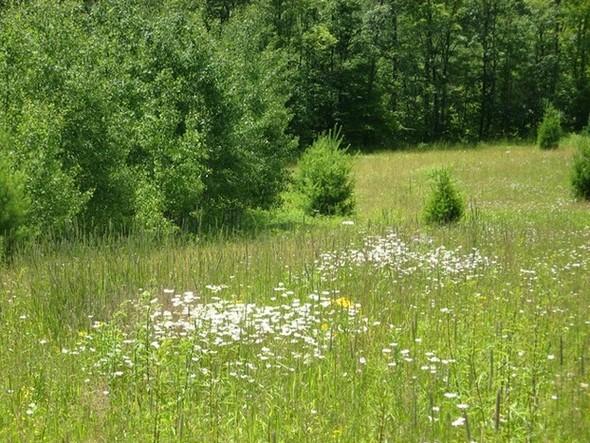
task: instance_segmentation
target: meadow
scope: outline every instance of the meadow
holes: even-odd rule
[[[526,144],[503,144],[362,154],[354,157],[356,216],[314,220],[288,207],[268,217],[269,222],[252,231],[187,238],[81,238],[36,244],[21,251],[0,269],[0,441],[112,442],[117,441],[287,442],[590,441],[590,205],[573,199],[568,181],[573,150],[566,140],[558,150],[543,151]],[[467,216],[455,226],[435,227],[424,225],[420,213],[429,190],[427,172],[436,166],[450,166],[467,201]]]

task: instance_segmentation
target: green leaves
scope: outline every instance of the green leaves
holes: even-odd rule
[[[545,113],[542,121],[539,127],[537,135],[537,144],[542,149],[554,149],[558,147],[561,136],[561,113],[551,105],[546,107]]]
[[[320,24],[315,26],[309,31],[303,35],[303,39],[305,46],[315,52],[321,52],[330,50],[335,47],[338,42],[338,40],[335,36],[331,34],[329,30],[325,25]]]
[[[347,215],[352,213],[354,209],[353,188],[353,181],[351,175],[351,163],[345,152],[341,150],[342,138],[339,131],[334,130],[320,136],[314,143],[303,155],[299,163],[295,178],[296,186],[304,198],[305,211],[311,215]]]
[[[10,250],[14,242],[24,234],[23,228],[26,220],[26,215],[29,203],[25,196],[21,176],[11,172],[13,168],[6,159],[0,158],[0,257],[1,259],[5,252]]]
[[[572,169],[571,182],[575,195],[580,198],[587,200],[590,200],[590,136],[586,135],[578,135],[573,139],[576,149]]]
[[[443,225],[458,221],[463,216],[464,208],[463,198],[457,190],[448,169],[436,169],[431,174],[431,195],[424,209],[424,220],[428,223]]]
[[[11,149],[15,162],[25,175],[25,191],[31,201],[31,216],[26,223],[35,231],[62,231],[74,221],[96,229],[134,226],[146,228],[196,225],[201,219],[273,204],[285,181],[285,161],[294,144],[286,132],[290,117],[284,106],[286,99],[271,75],[272,58],[265,58],[256,47],[242,54],[239,47],[218,41],[205,29],[200,10],[181,1],[158,4],[117,0],[97,2],[85,9],[75,0],[55,4],[42,0],[12,7],[0,19],[0,78],[4,79],[0,93],[0,124],[14,143],[0,152]]]

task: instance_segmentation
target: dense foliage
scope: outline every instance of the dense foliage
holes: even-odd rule
[[[575,139],[575,143],[577,150],[573,164],[573,171],[571,179],[574,191],[576,196],[583,199],[590,200],[590,136],[577,136]]]
[[[59,231],[76,222],[92,226],[136,226],[149,230],[199,223],[204,220],[230,216],[246,208],[272,206],[284,183],[284,166],[294,142],[286,133],[289,117],[284,107],[285,97],[279,87],[272,85],[263,64],[273,60],[272,51],[236,47],[209,36],[198,10],[188,2],[166,2],[161,6],[143,1],[104,1],[86,5],[78,1],[55,2],[39,0],[5,9],[0,27],[0,77],[4,79],[1,92],[0,126],[8,136],[0,149],[25,176],[25,189],[32,203],[29,224],[37,232],[49,229]]]
[[[545,102],[551,102],[561,111],[564,130],[584,128],[590,109],[590,0],[325,0],[167,0],[160,2],[145,0],[0,1],[0,131],[7,134],[0,151],[24,178],[25,194],[32,204],[26,221],[29,232],[61,231],[72,225],[131,227],[157,231],[235,217],[248,208],[271,208],[285,184],[285,164],[298,143],[301,151],[324,131],[341,125],[345,140],[357,147],[392,146],[445,139],[467,141],[497,137],[533,136],[543,116]]]
[[[22,230],[25,219],[26,210],[25,201],[20,178],[9,173],[9,165],[0,158],[0,259],[5,252],[11,248],[15,240],[23,234]]]
[[[448,169],[438,169],[433,171],[431,175],[432,185],[432,192],[424,210],[424,218],[427,223],[440,224],[446,224],[458,221],[463,216],[464,208],[464,203],[462,197],[456,188]]]
[[[538,146],[542,149],[554,149],[558,147],[561,136],[561,114],[552,106],[548,106],[546,110],[542,121],[538,128],[537,141]]]
[[[533,136],[544,111],[544,103],[549,101],[562,111],[566,128],[579,130],[586,124],[590,107],[590,2],[586,0],[329,0],[320,2],[308,0],[207,0],[209,23],[221,29],[247,15],[256,17],[260,25],[254,30],[263,36],[262,45],[278,48],[288,57],[291,74],[289,82],[293,93],[288,105],[294,115],[291,128],[305,144],[312,141],[315,133],[328,129],[337,123],[342,125],[348,141],[359,146],[382,144],[388,147],[397,144],[423,142],[441,139],[474,140],[494,137]]]
[[[296,178],[296,184],[299,191],[303,196],[304,208],[307,213],[313,215],[348,215],[354,210],[353,189],[353,183],[351,175],[351,166],[350,159],[342,148],[342,138],[339,131],[329,131],[328,133],[321,135],[303,155],[299,163]]]

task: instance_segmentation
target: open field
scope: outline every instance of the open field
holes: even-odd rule
[[[586,220],[588,205],[577,203],[572,199],[569,180],[571,158],[574,151],[569,147],[555,151],[532,151],[531,146],[506,144],[500,146],[441,150],[428,152],[408,151],[392,154],[387,152],[361,157],[357,163],[356,175],[358,183],[359,202],[359,214],[373,219],[385,212],[402,219],[413,220],[419,217],[428,190],[427,175],[429,170],[438,166],[450,166],[464,189],[470,206],[484,213],[487,218],[523,219],[528,222],[539,217],[551,217],[551,213],[567,211],[568,217],[552,217],[559,220],[571,219],[574,213]]]
[[[255,235],[190,241],[171,239],[156,243],[136,238],[108,241],[82,240],[53,247],[43,244],[29,249],[0,271],[0,441],[188,441],[286,442],[509,441],[590,441],[590,205],[573,201],[569,187],[569,167],[573,151],[567,145],[555,151],[540,151],[531,146],[490,146],[467,150],[379,153],[355,159],[357,214],[353,224],[340,220],[294,225],[290,230],[262,231]],[[450,165],[468,201],[467,218],[454,227],[432,228],[421,223],[420,212],[428,189],[427,172],[431,167]]]

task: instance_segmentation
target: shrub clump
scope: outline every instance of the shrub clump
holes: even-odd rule
[[[590,200],[590,137],[586,136],[576,136],[574,141],[577,151],[574,157],[571,181],[576,197]]]
[[[303,204],[305,212],[312,215],[350,215],[354,210],[353,187],[353,180],[351,176],[351,163],[345,149],[341,148],[343,140],[339,130],[334,130],[320,136],[303,155],[300,160],[298,170],[295,177],[296,187],[303,197]]]
[[[537,144],[542,149],[554,149],[558,147],[561,136],[561,115],[559,111],[552,106],[548,106],[545,111],[543,119],[538,129],[537,138]]]
[[[431,184],[432,190],[430,198],[424,210],[424,217],[426,222],[430,224],[448,224],[457,221],[463,216],[464,210],[464,203],[462,197],[456,188],[450,173],[448,169],[436,169],[431,174]]]

